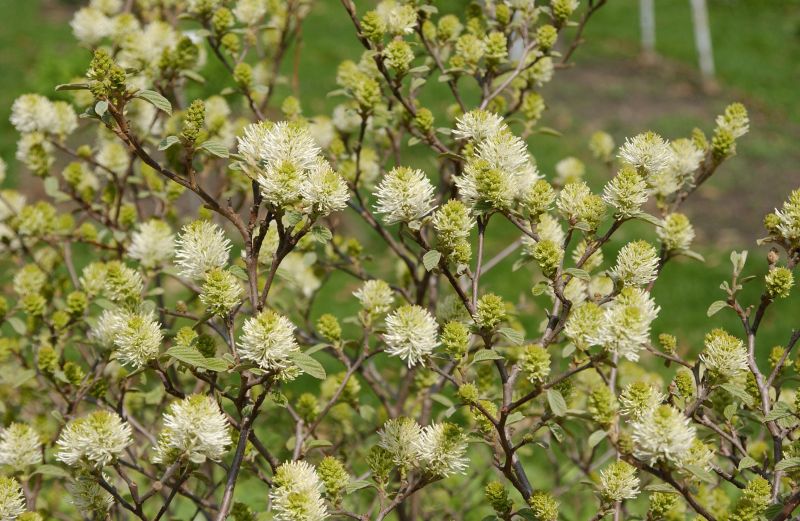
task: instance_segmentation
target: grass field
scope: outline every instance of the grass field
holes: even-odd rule
[[[709,97],[698,89],[688,1],[669,0],[657,3],[658,49],[665,61],[650,68],[638,65],[638,13],[635,0],[618,0],[601,9],[587,30],[587,41],[578,53],[577,68],[559,72],[558,90],[544,90],[550,107],[545,123],[562,131],[566,137],[539,136],[530,143],[542,171],[551,174],[554,163],[568,154],[587,158],[585,142],[593,130],[608,129],[618,140],[652,126],[669,137],[685,136],[695,124],[710,129],[714,114],[732,99],[744,99],[753,110],[753,131],[743,142],[738,155],[687,209],[709,246],[700,249],[707,257],[706,265],[690,260],[679,260],[669,265],[654,292],[663,311],[655,329],[677,331],[687,349],[696,347],[708,329],[721,324],[736,330],[734,317],[723,312],[711,319],[705,318],[706,307],[722,295],[718,284],[729,277],[729,249],[754,249],[761,216],[781,201],[790,187],[798,185],[797,119],[800,109],[796,88],[800,73],[800,1],[766,2],[755,0],[713,0],[709,3],[721,91]],[[31,0],[24,2],[0,2],[0,19],[14,21],[0,27],[0,156],[11,162],[17,137],[8,122],[10,104],[18,94],[29,91],[53,94],[52,87],[82,73],[88,60],[88,52],[74,45],[67,22],[73,6],[54,0]],[[301,98],[307,115],[326,111],[338,101],[325,95],[335,88],[335,67],[342,59],[357,57],[360,49],[338,1],[320,0],[304,26],[300,64]],[[526,294],[530,284],[520,284],[519,278],[533,276],[527,270],[509,278],[510,259],[490,273],[486,280],[507,297],[516,297],[521,286]],[[777,330],[787,331],[789,325],[773,323],[772,314],[764,324],[763,350],[783,341]],[[209,92],[227,85],[212,64],[207,71]],[[325,298],[341,299],[351,290],[344,282],[333,284]],[[592,184],[600,185],[608,174],[587,159]],[[751,265],[763,270],[763,249],[753,252]],[[448,0],[437,3],[442,10],[458,9],[462,1]],[[531,332],[543,314],[533,313],[538,318],[523,320]],[[800,309],[797,296],[781,305]],[[509,234],[502,233],[500,243],[488,245],[499,250]],[[654,238],[653,230],[640,227],[647,238]]]

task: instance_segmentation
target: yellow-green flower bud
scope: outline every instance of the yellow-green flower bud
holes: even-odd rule
[[[314,394],[308,393],[302,393],[298,399],[295,407],[298,413],[303,420],[308,423],[315,421],[318,416],[320,411],[318,399]]]
[[[607,386],[602,385],[593,387],[589,396],[588,411],[591,415],[593,420],[603,427],[608,427],[613,421],[618,408],[618,404],[616,398]]]
[[[349,483],[350,477],[343,465],[338,459],[332,456],[327,456],[320,461],[317,467],[317,472],[321,480],[325,487],[326,494],[336,505],[341,499],[341,495],[345,488]]]
[[[548,278],[554,276],[563,258],[564,253],[560,246],[551,240],[541,240],[534,245],[532,252],[532,256],[537,262],[544,275]]]
[[[717,160],[721,160],[733,155],[736,153],[736,143],[734,134],[729,130],[725,128],[717,128],[712,138],[711,146],[713,155]]]
[[[342,330],[338,320],[334,315],[326,313],[319,318],[316,324],[316,329],[323,338],[332,343],[337,343],[341,340]]]
[[[475,316],[474,318],[477,326],[482,329],[487,331],[495,329],[507,316],[505,305],[501,297],[491,293],[480,296],[477,303]]]
[[[546,24],[539,27],[536,32],[536,40],[539,47],[542,51],[546,52],[554,46],[558,36],[558,31],[553,25]]]
[[[459,386],[458,391],[458,396],[464,403],[469,404],[473,404],[478,402],[479,396],[479,392],[477,386],[471,383],[466,383]]]
[[[520,356],[519,364],[521,368],[526,374],[529,380],[533,383],[541,383],[545,381],[550,373],[551,355],[545,348],[538,344],[533,344],[525,346]]]
[[[254,77],[252,68],[247,62],[241,62],[234,67],[233,78],[239,87],[248,92],[253,86]]]
[[[385,60],[388,66],[395,71],[398,76],[404,76],[408,71],[410,65],[414,58],[414,54],[409,44],[403,40],[392,40],[384,50],[384,54]]]
[[[63,368],[64,374],[69,382],[74,386],[77,386],[81,384],[85,376],[85,373],[81,367],[77,364],[73,362],[69,361],[65,363]]]
[[[498,31],[494,31],[489,33],[485,40],[486,52],[486,57],[490,64],[498,64],[504,62],[508,56],[507,41],[505,34]]]
[[[439,20],[437,25],[438,29],[438,38],[442,41],[449,41],[458,37],[463,29],[463,26],[458,18],[455,15],[449,14],[441,17]]]
[[[432,130],[433,128],[435,118],[432,112],[428,109],[423,107],[418,110],[416,115],[414,121],[415,126],[421,131],[426,134]]]
[[[211,26],[214,33],[218,36],[224,34],[234,25],[235,21],[232,12],[228,9],[224,7],[221,7],[214,12],[211,19]]]
[[[195,142],[200,132],[204,128],[206,110],[204,101],[200,100],[195,100],[190,105],[185,114],[181,136],[186,142],[191,143]]]
[[[687,399],[695,395],[695,382],[693,374],[689,370],[684,368],[677,371],[673,381],[675,388],[681,397]]]
[[[59,357],[56,351],[49,345],[42,345],[38,351],[38,357],[37,366],[40,371],[45,374],[51,375],[58,370],[58,361]]]
[[[485,488],[485,496],[488,502],[498,515],[499,517],[504,518],[508,517],[513,507],[513,502],[509,497],[507,489],[499,482],[495,481],[491,481]]]
[[[792,273],[788,268],[782,267],[775,267],[768,272],[765,277],[766,290],[767,294],[771,299],[788,297],[794,284],[794,278]]]
[[[367,38],[373,42],[378,42],[382,40],[386,31],[386,25],[382,17],[375,11],[372,10],[365,13],[361,21],[362,34]]]
[[[528,503],[532,511],[534,520],[537,521],[557,521],[559,510],[559,504],[552,495],[547,492],[541,491],[537,491],[532,494],[528,501]]]
[[[534,124],[539,121],[546,107],[543,97],[538,92],[529,92],[524,95],[522,104],[519,111],[528,119],[530,123]]]
[[[461,359],[466,353],[468,349],[469,339],[469,331],[463,323],[456,321],[449,321],[444,327],[441,336],[441,341],[446,353],[455,360]]]

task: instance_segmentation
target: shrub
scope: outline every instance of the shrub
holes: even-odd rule
[[[790,298],[800,251],[800,189],[765,219],[771,250],[763,279],[745,273],[746,252],[732,253],[733,273],[708,315],[724,310],[742,321],[740,331],[711,330],[701,350],[685,346],[678,331],[655,333],[651,324],[662,310],[650,294],[662,271],[678,256],[703,261],[691,248],[696,233],[680,206],[733,155],[750,122],[742,104],[730,104],[709,135],[698,129],[672,142],[649,130],[616,145],[608,133],[594,133],[588,148],[617,174],[597,193],[586,182],[583,162],[566,157],[548,180],[539,170],[526,139],[549,131],[537,123],[546,106],[539,90],[580,46],[584,26],[603,1],[556,0],[535,7],[532,0],[472,3],[460,14],[441,14],[431,2],[383,0],[374,10],[358,11],[352,0],[341,1],[365,52],[338,65],[339,103],[330,115],[307,115],[296,97],[277,98],[285,62],[312,4],[304,0],[92,0],[71,21],[75,36],[94,53],[84,77],[56,88],[74,94],[69,103],[30,93],[14,101],[11,120],[20,134],[17,159],[42,182],[47,198],[31,202],[19,191],[2,190],[0,207],[3,259],[11,267],[0,308],[3,317],[0,458],[0,519],[279,519],[277,520],[467,518],[556,520],[612,516],[684,520],[687,511],[707,519],[788,519],[800,501],[798,407],[794,397],[796,331],[761,364],[758,329],[775,299]],[[534,308],[498,295],[483,276],[511,255],[518,260],[508,275],[546,305],[539,329],[522,327]],[[207,61],[219,61],[228,73],[226,90],[200,97]],[[635,219],[651,224],[654,232],[612,250],[617,232]],[[424,102],[440,83],[451,94],[450,105]],[[761,299],[750,304],[740,295],[745,284],[763,287]]]

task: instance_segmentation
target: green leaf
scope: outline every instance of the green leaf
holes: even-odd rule
[[[521,345],[524,341],[524,333],[512,328],[508,327],[503,327],[498,330],[499,333],[508,340],[511,344],[516,345]]]
[[[515,412],[509,415],[506,420],[506,425],[511,425],[520,421],[521,421],[525,419],[525,415],[518,411],[515,411]]]
[[[715,484],[716,482],[714,474],[702,468],[697,465],[689,464],[684,466],[688,470],[694,475],[701,480],[711,484]]]
[[[305,447],[309,450],[313,448],[322,447],[328,447],[333,445],[331,441],[323,439],[315,439],[307,442]]]
[[[557,137],[562,137],[563,135],[562,133],[550,127],[541,127],[538,129],[538,133]]]
[[[221,359],[215,358],[206,358],[196,349],[190,346],[174,346],[167,350],[166,354],[175,359],[190,366],[205,369],[211,371],[220,372],[228,370],[228,363]]]
[[[60,84],[55,87],[55,91],[62,91],[83,90],[89,90],[89,83],[69,83],[67,84]]]
[[[645,212],[640,212],[633,216],[637,219],[643,220],[657,227],[662,227],[663,224],[662,220],[652,215]]]
[[[158,150],[165,150],[178,143],[179,143],[179,138],[176,136],[168,136],[161,140],[158,146]]]
[[[358,490],[369,487],[374,486],[369,481],[363,480],[353,480],[346,485],[344,489],[346,494],[350,494]]]
[[[738,470],[741,471],[750,468],[758,466],[760,464],[756,460],[748,456],[746,456],[740,460],[738,466]]]
[[[229,272],[241,280],[245,281],[249,281],[248,275],[242,267],[235,265],[228,267]]]
[[[446,396],[439,393],[431,393],[431,399],[447,407],[454,407],[454,403]]]
[[[22,320],[17,317],[8,317],[6,320],[11,326],[14,330],[14,331],[20,335],[25,335],[27,332],[27,328],[25,324]]]
[[[590,280],[590,274],[585,270],[578,268],[569,268],[565,270],[565,274],[569,274],[578,279],[586,281]]]
[[[438,265],[442,255],[439,251],[435,250],[430,250],[425,253],[422,260],[425,268],[428,271],[430,271]]]
[[[666,483],[654,483],[645,487],[644,490],[651,492],[672,493],[677,493],[677,491],[670,485]]]
[[[556,439],[559,444],[564,440],[565,434],[563,428],[559,425],[557,423],[549,422],[548,427],[551,433]]]
[[[476,363],[484,361],[493,360],[501,360],[503,359],[502,355],[491,349],[482,349],[477,351],[473,357],[472,363]]]
[[[323,226],[314,226],[311,230],[311,234],[315,241],[324,244],[328,243],[332,239],[332,235],[331,231],[327,228]]]
[[[794,414],[790,407],[788,403],[782,402],[776,402],[773,409],[764,417],[764,422],[780,420],[781,419],[792,416]]]
[[[606,438],[607,432],[603,430],[599,430],[594,432],[589,436],[588,440],[589,448],[593,448],[599,444],[602,440]]]
[[[742,387],[731,383],[726,383],[719,386],[727,391],[734,397],[739,399],[743,403],[749,407],[753,405],[754,401],[753,397]]]
[[[567,405],[565,400],[562,394],[558,390],[554,389],[547,389],[547,398],[550,408],[555,416],[564,416],[567,411]]]
[[[300,369],[305,373],[315,378],[322,380],[326,379],[326,372],[324,368],[317,360],[306,354],[301,352],[296,352],[289,356],[290,358],[295,364]]]
[[[782,460],[775,465],[775,471],[781,471],[793,468],[800,467],[800,457],[795,457],[791,458],[787,458]]]
[[[728,306],[728,302],[721,300],[717,300],[710,305],[707,311],[707,317],[711,317],[722,309]]]
[[[142,90],[135,93],[134,97],[144,100],[150,103],[158,109],[172,116],[172,107],[170,102],[162,95],[156,91],[148,90]]]
[[[61,467],[55,465],[49,464],[44,464],[37,467],[31,474],[39,474],[45,477],[51,477],[63,479],[69,479],[72,474],[65,469]]]
[[[209,139],[201,144],[198,148],[198,150],[202,150],[207,152],[212,155],[222,158],[228,158],[230,154],[227,146],[223,143],[217,140]]]
[[[705,258],[699,253],[692,250],[684,249],[676,251],[676,253],[699,261],[701,262],[705,262]]]

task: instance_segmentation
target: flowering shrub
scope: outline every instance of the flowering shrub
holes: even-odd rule
[[[485,1],[458,14],[440,14],[432,2],[384,0],[371,11],[341,0],[365,53],[338,66],[338,104],[331,115],[306,115],[296,97],[276,99],[284,61],[312,4],[306,0],[93,0],[71,20],[76,38],[94,53],[84,78],[57,87],[74,95],[69,103],[29,93],[14,101],[11,120],[20,134],[17,159],[42,182],[47,199],[32,201],[13,189],[0,193],[0,232],[8,282],[1,300],[0,520],[95,519],[319,520],[329,518],[380,519],[631,519],[785,520],[800,503],[800,402],[787,384],[797,378],[791,354],[800,334],[786,330],[786,344],[766,353],[756,334],[773,300],[789,298],[800,253],[800,189],[765,219],[768,273],[763,279],[747,275],[746,252],[732,254],[732,275],[708,313],[733,313],[741,319],[741,330],[709,330],[703,347],[681,349],[675,336],[650,327],[662,310],[650,292],[675,257],[703,258],[691,249],[695,233],[680,205],[733,155],[749,124],[744,106],[731,104],[708,135],[699,129],[671,142],[650,131],[628,138],[619,148],[606,132],[593,134],[589,149],[614,175],[598,193],[584,181],[584,164],[572,157],[557,163],[555,177],[541,173],[525,140],[548,130],[537,124],[546,106],[538,91],[580,46],[584,26],[603,1],[554,0],[534,6],[533,0]],[[518,318],[535,308],[499,297],[482,277],[509,256],[517,259],[510,276],[547,307],[526,331]],[[231,76],[225,91],[200,98],[207,61],[219,61]],[[650,224],[653,233],[615,249],[617,231],[636,219]],[[742,301],[744,283],[763,288],[757,302]],[[452,97],[445,104],[422,101],[443,87]]]

